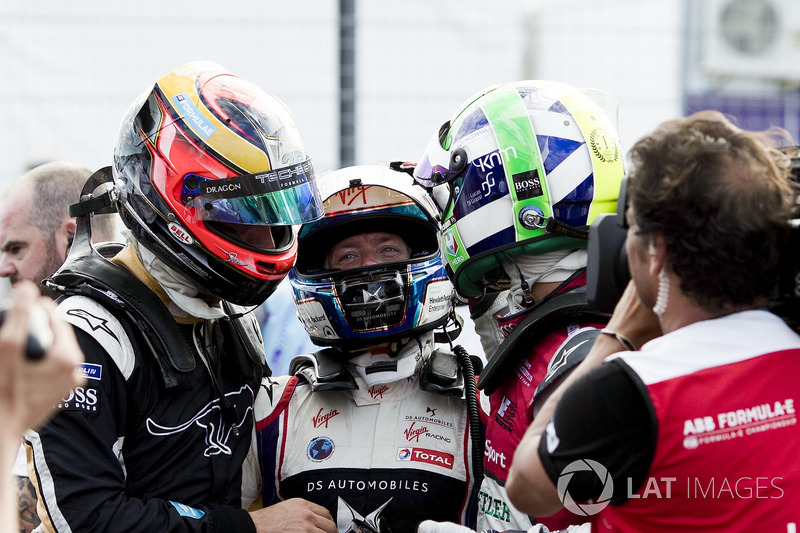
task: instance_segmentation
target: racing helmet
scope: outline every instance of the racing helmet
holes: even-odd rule
[[[304,151],[302,140],[288,108],[274,96],[212,62],[192,62],[165,75],[133,103],[122,121],[114,150],[113,174],[119,192],[118,212],[137,240],[171,268],[197,282],[199,289],[239,305],[257,305],[263,302],[290,270],[296,258],[297,244],[292,226],[322,217],[322,208],[310,160]]]
[[[580,90],[564,83],[534,80],[492,86],[468,99],[433,137],[415,168],[414,178],[430,190],[442,214],[442,250],[457,292],[465,298],[480,298],[487,286],[501,286],[505,275],[501,263],[519,254],[537,255],[565,249],[586,248],[589,225],[600,213],[614,213],[623,175],[622,153],[615,126],[616,101],[602,91]]]
[[[325,211],[323,219],[303,224],[299,231],[299,248],[297,262],[289,276],[299,317],[314,344],[355,350],[401,338],[412,337],[446,323],[450,315],[454,294],[439,252],[437,210],[426,190],[415,183],[409,172],[380,165],[366,165],[345,168],[325,175],[318,180]],[[325,258],[333,246],[343,239],[366,232],[383,232],[399,235],[411,249],[411,259],[338,270],[327,269]]]

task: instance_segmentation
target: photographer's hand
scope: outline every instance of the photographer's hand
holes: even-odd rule
[[[0,373],[0,422],[3,428],[3,436],[0,440],[0,458],[3,462],[3,477],[11,479],[9,470],[20,446],[20,437],[26,429],[35,427],[44,422],[51,413],[56,403],[69,393],[70,389],[81,384],[83,380],[77,372],[77,366],[83,359],[83,355],[77,343],[71,326],[57,317],[54,304],[50,299],[41,297],[38,288],[30,281],[21,281],[12,291],[12,305],[6,311],[0,331],[0,362],[4,370]],[[34,306],[43,306],[53,333],[53,344],[45,352],[43,358],[32,361],[25,356],[31,311]],[[12,483],[4,483],[0,488],[0,532],[16,530],[16,498],[11,493]]]
[[[661,335],[662,331],[657,315],[650,309],[643,305],[637,294],[635,286],[631,279],[615,308],[605,330],[618,333],[631,342],[636,350],[640,349],[643,344]],[[599,346],[597,357],[601,357],[601,361],[613,353],[630,348],[616,342],[619,346],[608,345],[601,351]],[[606,335],[597,339],[609,340]]]
[[[44,422],[57,402],[73,388],[85,381],[77,374],[77,366],[84,359],[71,326],[57,317],[54,303],[49,298],[41,297],[34,283],[22,281],[12,291],[12,305],[6,312],[5,319],[0,329],[0,354],[4,369],[0,383],[0,408],[3,418],[5,431],[17,438],[28,428],[33,428]],[[44,308],[53,334],[53,345],[46,350],[43,359],[32,361],[25,358],[25,350],[30,323],[31,312],[35,305]]]

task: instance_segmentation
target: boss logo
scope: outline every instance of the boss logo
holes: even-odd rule
[[[537,169],[512,175],[512,178],[516,194],[518,200],[524,200],[543,195],[539,174]]]

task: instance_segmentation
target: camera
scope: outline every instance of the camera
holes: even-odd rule
[[[598,215],[590,227],[587,249],[586,294],[589,306],[602,313],[611,314],[627,285],[630,277],[625,244],[627,232],[623,224],[626,206],[627,179],[622,180],[616,215],[609,213]]]
[[[612,313],[630,278],[625,243],[627,231],[623,224],[626,206],[626,190],[627,180],[623,180],[618,203],[617,213],[599,215],[592,224],[589,232],[586,287],[588,304],[599,312]],[[781,253],[777,280],[770,296],[769,309],[781,318],[796,331],[800,331],[800,145],[780,148],[790,159],[790,178],[794,196],[793,209],[789,222],[790,228],[789,238]]]

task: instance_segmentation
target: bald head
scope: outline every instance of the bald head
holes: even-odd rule
[[[68,206],[79,201],[82,188],[91,174],[90,169],[68,162],[54,162],[41,165],[27,172],[7,189],[0,200],[0,276],[9,278],[14,283],[21,279],[29,279],[37,283],[57,270],[64,260],[70,243],[75,231],[75,220],[68,215]],[[99,215],[92,218],[93,239],[96,242],[116,239],[115,215]]]

